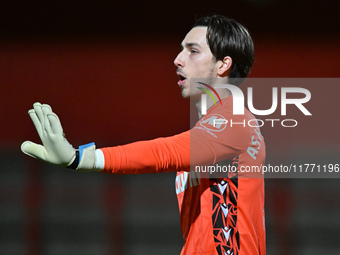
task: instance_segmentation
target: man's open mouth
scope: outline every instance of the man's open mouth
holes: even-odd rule
[[[183,86],[186,80],[186,76],[185,78],[181,73],[177,73],[177,74],[179,78],[178,85],[182,86],[182,84]]]

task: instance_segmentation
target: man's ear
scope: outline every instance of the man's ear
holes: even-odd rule
[[[221,61],[217,61],[219,62],[218,71],[217,69],[217,74],[221,77],[225,77],[229,75],[231,68],[232,64],[232,60],[231,57],[227,56]]]

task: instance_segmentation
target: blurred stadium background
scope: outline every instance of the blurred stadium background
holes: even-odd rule
[[[56,1],[18,1],[1,2],[0,29],[0,163],[0,254],[56,255],[91,254],[179,254],[182,244],[174,182],[175,174],[120,176],[101,174],[80,174],[41,163],[21,154],[20,143],[28,139],[39,142],[38,136],[26,112],[37,101],[50,104],[61,119],[67,138],[75,146],[95,141],[98,147],[110,146],[175,134],[189,129],[190,102],[181,98],[173,61],[179,50],[181,41],[197,16],[216,13],[232,17],[246,25],[254,36],[256,61],[250,77],[287,77],[320,78],[339,77],[339,3],[334,1],[253,0],[173,1]],[[338,213],[340,208],[340,179],[266,179],[267,254],[339,254],[340,217]],[[330,161],[339,163],[339,103],[336,97],[340,92],[338,85],[324,91],[320,83],[319,94],[312,94],[310,106],[323,116],[322,120],[315,118],[315,126],[295,132],[279,133],[276,129],[264,128],[262,132],[266,138],[269,162],[281,163],[292,162],[326,163]]]

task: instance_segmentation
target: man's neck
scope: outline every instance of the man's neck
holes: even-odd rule
[[[227,89],[216,89],[217,92],[221,99],[222,100],[227,97],[231,95],[231,92]],[[198,97],[200,98],[195,102],[196,109],[197,108],[199,119],[203,116],[202,111],[202,97]],[[209,110],[215,103],[211,97],[207,96],[206,99],[206,110]]]

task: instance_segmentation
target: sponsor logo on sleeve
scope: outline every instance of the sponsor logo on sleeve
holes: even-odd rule
[[[215,132],[219,132],[224,130],[227,126],[228,122],[222,115],[218,114],[213,114],[211,115],[206,116],[199,122],[200,126],[201,126],[208,130]]]

